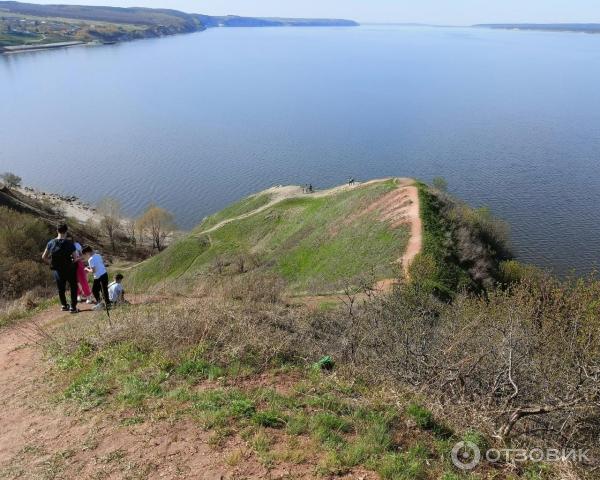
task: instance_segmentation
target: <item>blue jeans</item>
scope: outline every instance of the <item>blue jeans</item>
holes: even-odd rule
[[[92,292],[95,298],[98,303],[101,301],[100,292],[102,292],[105,302],[108,306],[110,304],[108,288],[108,274],[106,273],[101,276],[93,281]]]

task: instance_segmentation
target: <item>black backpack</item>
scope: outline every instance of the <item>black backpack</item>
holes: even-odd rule
[[[72,255],[75,250],[74,243],[67,239],[54,239],[49,242],[48,247],[49,254],[51,255],[51,268],[54,270],[66,270],[72,268],[74,265]]]

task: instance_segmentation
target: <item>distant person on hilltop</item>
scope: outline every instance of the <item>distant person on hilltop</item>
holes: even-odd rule
[[[99,310],[110,306],[110,301],[108,287],[108,273],[101,255],[94,252],[90,246],[85,246],[82,251],[84,258],[87,262],[88,266],[85,270],[93,274],[94,278],[92,289],[92,292],[97,303],[93,310]],[[100,293],[101,292],[105,302],[103,305]]]
[[[63,311],[69,311],[73,314],[78,313],[77,304],[77,293],[76,262],[78,258],[77,250],[73,242],[67,238],[68,228],[66,224],[61,224],[57,229],[57,238],[50,240],[47,245],[42,255],[42,260],[50,262],[52,273],[57,286],[60,301]],[[67,304],[66,295],[66,284],[69,283],[71,304]]]

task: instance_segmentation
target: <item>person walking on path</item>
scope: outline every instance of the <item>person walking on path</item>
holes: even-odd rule
[[[110,307],[110,303],[108,287],[108,273],[101,255],[94,252],[90,246],[86,246],[82,250],[84,257],[88,264],[86,271],[92,273],[94,277],[92,292],[96,300],[97,304],[94,310],[99,310]],[[104,304],[101,303],[100,291],[104,299]]]
[[[78,313],[77,304],[77,290],[76,267],[77,253],[74,243],[67,238],[68,228],[66,224],[60,224],[57,229],[57,237],[49,241],[42,255],[42,260],[50,262],[52,273],[57,286],[59,298],[63,311],[69,311],[73,314]],[[69,284],[71,302],[67,304],[66,293],[66,284]]]
[[[88,277],[84,265],[82,258],[83,253],[81,244],[75,241],[74,240],[72,235],[68,233],[66,238],[72,241],[76,249],[77,253],[77,259],[75,263],[76,269],[76,275],[77,281],[79,285],[78,294],[78,301],[82,302],[85,298],[86,303],[90,304],[94,302],[92,302],[92,293],[88,281]]]

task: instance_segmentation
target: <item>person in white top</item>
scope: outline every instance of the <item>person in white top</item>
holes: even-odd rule
[[[125,300],[125,293],[124,289],[122,285],[123,276],[122,274],[118,274],[114,277],[114,281],[110,284],[108,288],[109,292],[109,298],[112,305],[119,304],[125,304],[130,303]]]
[[[100,293],[101,291],[106,305],[110,307],[110,302],[108,288],[108,273],[104,264],[103,257],[99,254],[94,252],[90,246],[85,246],[82,251],[84,258],[88,264],[86,271],[93,273],[94,279],[92,288],[92,292],[97,302],[95,309],[101,309],[105,307],[101,301]]]

